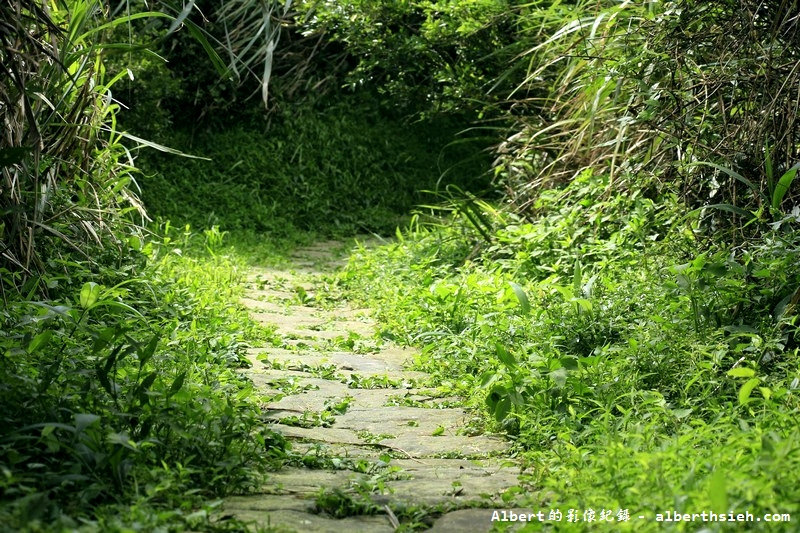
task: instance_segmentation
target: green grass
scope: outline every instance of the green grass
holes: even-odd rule
[[[539,215],[534,221],[496,220],[490,245],[463,218],[436,225],[415,225],[394,244],[355,254],[341,280],[351,298],[378,308],[384,336],[421,348],[417,367],[431,373],[440,388],[461,394],[487,418],[489,428],[508,434],[526,465],[526,505],[537,508],[626,509],[651,519],[614,527],[658,532],[662,525],[652,521],[656,512],[749,511],[754,514],[798,512],[798,382],[796,316],[775,311],[797,287],[800,234],[779,230],[734,250],[719,246],[700,251],[676,199],[656,203],[639,194],[605,197],[605,177],[586,173],[565,188],[544,193],[537,206]],[[754,524],[754,529],[793,531],[792,525]],[[731,526],[709,524],[713,530],[728,531]],[[566,531],[592,529],[578,523]],[[695,530],[684,524],[674,530]]]
[[[3,360],[0,399],[3,432],[0,444],[3,502],[0,506],[0,521],[7,526],[31,531],[70,528],[152,531],[156,527],[215,529],[208,519],[218,497],[254,487],[283,454],[282,444],[263,426],[251,383],[236,370],[245,364],[245,347],[270,340],[270,332],[252,321],[238,302],[245,262],[220,252],[223,243],[210,231],[203,234],[169,231],[141,247],[137,239],[123,258],[109,251],[97,253],[98,263],[53,260],[53,271],[39,280],[49,293],[45,300],[14,299],[0,312]]]
[[[419,191],[441,187],[453,182],[468,188],[485,189],[488,160],[480,140],[447,146],[460,128],[459,121],[446,118],[424,122],[404,122],[371,103],[366,95],[343,96],[329,106],[306,104],[293,106],[264,120],[256,117],[243,124],[202,126],[196,131],[177,130],[163,142],[187,153],[202,155],[211,161],[151,153],[141,156],[145,177],[141,179],[142,197],[151,214],[198,227],[220,226],[224,231],[240,230],[270,235],[273,239],[286,239],[299,232],[312,232],[323,235],[348,235],[365,231],[392,232],[409,210],[426,196]],[[439,182],[444,171],[448,175]]]

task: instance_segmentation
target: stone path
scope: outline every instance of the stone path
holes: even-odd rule
[[[415,352],[375,341],[375,327],[366,310],[353,309],[339,300],[320,298],[319,290],[326,282],[326,275],[342,265],[346,246],[338,242],[321,242],[294,252],[290,269],[253,269],[244,302],[256,319],[275,330],[282,340],[280,347],[252,349],[249,354],[253,367],[246,372],[263,396],[265,419],[292,444],[290,465],[271,475],[260,494],[227,498],[224,512],[254,525],[276,531],[375,532],[402,530],[461,531],[490,531],[492,509],[509,507],[499,498],[507,488],[517,485],[518,468],[504,454],[508,446],[504,440],[470,432],[470,416],[462,409],[458,398],[444,397],[428,385],[429,375],[405,369]]]

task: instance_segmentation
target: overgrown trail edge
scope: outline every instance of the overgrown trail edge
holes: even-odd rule
[[[226,498],[225,512],[254,525],[279,531],[394,532],[399,522],[434,531],[490,531],[492,510],[509,507],[499,497],[510,487],[516,486],[519,469],[507,455],[508,444],[504,440],[470,432],[470,415],[460,407],[460,398],[446,397],[428,385],[429,375],[407,369],[416,352],[375,340],[376,327],[365,309],[356,309],[336,298],[317,298],[347,255],[348,244],[326,240],[294,251],[288,268],[253,268],[248,278],[248,289],[244,303],[258,321],[277,330],[282,346],[250,349],[251,368],[245,371],[263,399],[264,414],[273,429],[291,441],[291,464],[272,474],[260,493]]]

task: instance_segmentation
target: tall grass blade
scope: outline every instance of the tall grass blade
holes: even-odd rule
[[[776,185],[772,198],[772,204],[773,209],[778,210],[785,196],[789,190],[793,181],[797,174],[799,168],[800,170],[800,164],[798,164],[785,173],[784,173]]]

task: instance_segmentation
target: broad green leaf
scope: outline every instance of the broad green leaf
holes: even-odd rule
[[[124,358],[134,353],[138,350],[139,346],[138,344],[134,343],[135,344],[128,345],[121,353],[118,357],[118,362],[122,360]]]
[[[130,236],[128,239],[128,243],[131,248],[136,251],[141,251],[142,247],[142,241],[140,237],[133,235],[135,236]]]
[[[574,265],[573,278],[573,292],[576,297],[580,295],[582,286],[582,267],[580,261],[576,261]]]
[[[501,385],[495,385],[487,396],[485,401],[488,408],[492,411],[501,398],[506,395],[506,389]]]
[[[746,405],[750,401],[750,397],[753,390],[758,384],[760,382],[760,378],[752,378],[746,382],[740,389],[738,396],[738,398],[740,405]]]
[[[527,315],[530,313],[531,307],[529,300],[523,288],[519,284],[510,281],[509,283],[520,305],[521,311],[523,315]]]
[[[158,373],[154,371],[147,375],[142,381],[139,385],[137,391],[139,398],[140,402],[143,404],[147,403],[148,399],[147,392],[154,382],[156,378]]]
[[[138,352],[139,366],[141,368],[146,364],[149,359],[153,356],[160,338],[160,335],[156,334],[150,340],[146,346]]]
[[[127,433],[123,432],[118,433],[116,432],[112,432],[107,435],[107,439],[109,443],[114,444],[120,445],[133,451],[138,451],[138,448],[135,442],[131,439]]]
[[[509,397],[502,397],[497,403],[494,410],[494,415],[495,419],[499,422],[503,421],[507,416],[510,411],[511,406],[511,402]]]
[[[97,369],[97,375],[101,385],[108,394],[112,394],[112,386],[108,377],[108,373],[103,371],[99,366]]]
[[[87,309],[96,303],[100,295],[101,287],[97,283],[91,282],[87,282],[82,287],[80,294],[80,304],[82,308]]]
[[[186,375],[186,371],[179,374],[175,379],[171,385],[167,393],[168,398],[172,396],[180,390],[185,380]]]
[[[31,354],[44,347],[48,344],[52,335],[52,330],[45,330],[34,337],[29,344],[27,350],[28,353]]]
[[[797,165],[793,167],[782,176],[776,185],[772,199],[772,205],[773,209],[779,209],[781,202],[788,191],[798,171],[798,167]]]
[[[578,361],[577,357],[573,356],[566,356],[559,359],[560,363],[565,369],[572,370],[576,370],[578,367]]]
[[[524,398],[522,394],[515,388],[511,388],[509,391],[509,398],[513,405],[521,407],[524,406]]]
[[[496,353],[498,358],[506,367],[511,368],[515,366],[516,362],[514,356],[508,351],[500,343],[496,343]]]
[[[592,298],[594,290],[593,292],[594,285],[598,276],[597,274],[593,274],[588,280],[581,288],[582,295],[587,298]]]
[[[487,370],[481,374],[480,380],[481,388],[486,388],[490,385],[494,383],[498,376],[498,372],[491,370]]]
[[[718,278],[723,276],[727,274],[728,268],[726,264],[722,263],[710,263],[705,265],[704,266],[703,271],[709,273],[713,276]]]
[[[563,388],[566,384],[567,375],[567,371],[564,367],[556,369],[550,372],[549,375],[552,380],[557,388]]]
[[[755,371],[753,369],[744,367],[737,367],[733,368],[727,372],[727,375],[731,377],[751,377],[755,375]]]
[[[711,476],[709,484],[709,499],[711,503],[712,510],[719,513],[723,513],[728,511],[728,504],[726,480],[726,474],[725,470],[721,468],[717,468]]]
[[[102,386],[109,394],[113,394],[112,386],[108,376],[117,359],[122,349],[122,344],[113,349],[105,361],[105,365],[101,365],[99,361],[97,367],[97,376]]]
[[[79,413],[74,415],[75,423],[75,428],[77,432],[81,432],[91,425],[98,421],[101,418],[97,415],[84,413]]]

